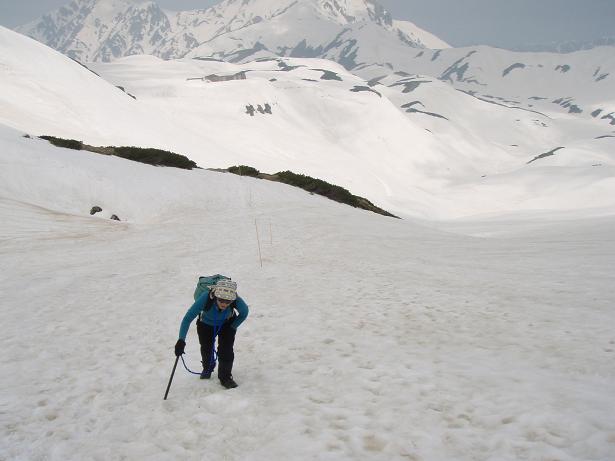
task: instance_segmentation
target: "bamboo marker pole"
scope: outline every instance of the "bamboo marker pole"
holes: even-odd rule
[[[260,240],[257,223],[257,221],[255,218],[255,226],[257,239],[259,254],[260,265],[261,269],[263,265],[262,262],[262,256],[261,249]]]

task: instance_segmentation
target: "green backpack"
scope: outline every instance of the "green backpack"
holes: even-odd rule
[[[194,293],[194,298],[195,302],[205,291],[211,291],[211,290],[219,280],[231,280],[231,278],[220,274],[214,274],[216,275],[204,276],[200,276]]]

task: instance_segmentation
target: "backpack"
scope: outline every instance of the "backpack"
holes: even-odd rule
[[[194,293],[194,298],[195,302],[205,291],[211,291],[211,290],[219,280],[231,280],[231,278],[220,274],[217,274],[209,276],[200,276]]]

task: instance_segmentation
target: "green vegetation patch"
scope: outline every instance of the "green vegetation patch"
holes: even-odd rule
[[[301,174],[297,174],[290,171],[277,172],[274,176],[281,182],[298,187],[312,193],[324,196],[337,202],[346,204],[354,207],[371,211],[386,216],[398,218],[396,216],[376,206],[368,200],[362,197],[354,195],[344,188],[313,177]]]
[[[80,141],[69,139],[64,139],[51,136],[41,136],[38,138],[46,140],[55,146],[60,147],[78,150],[83,150],[108,155],[112,155],[138,162],[156,166],[162,166],[186,169],[192,169],[197,167],[196,163],[185,156],[168,151],[153,148],[125,147],[116,147],[112,146],[106,147],[97,147],[84,144]]]
[[[275,174],[281,182],[301,188],[309,192],[325,196],[331,199],[342,203],[346,203],[355,206],[355,197],[346,189],[340,186],[334,185],[322,180],[301,174],[297,174],[290,171],[283,171]]]
[[[52,136],[41,136],[38,138],[46,140],[55,146],[77,150],[83,150],[83,142],[71,139],[65,139],[59,138]]]
[[[197,167],[196,163],[184,156],[163,150],[151,148],[127,147],[115,147],[113,155],[138,162],[159,166],[166,166],[187,169],[191,169]]]
[[[250,176],[273,181],[280,182],[303,189],[311,193],[321,195],[337,202],[374,212],[385,216],[398,218],[398,217],[376,206],[368,200],[362,197],[354,195],[351,192],[344,188],[313,177],[288,171],[279,172],[273,175],[261,173],[255,168],[243,165],[227,168],[230,173],[246,176]]]
[[[248,166],[244,165],[240,165],[238,166],[233,166],[229,168],[228,169],[229,172],[235,174],[242,176],[259,177],[260,173],[260,171],[255,168]]]

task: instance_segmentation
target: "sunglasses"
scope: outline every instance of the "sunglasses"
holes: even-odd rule
[[[233,301],[230,300],[227,300],[219,298],[216,298],[218,303],[221,304],[229,304]]]

